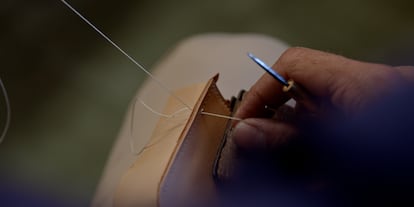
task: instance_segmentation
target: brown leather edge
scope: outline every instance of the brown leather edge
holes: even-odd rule
[[[174,160],[177,153],[180,148],[184,138],[185,138],[190,129],[192,124],[196,118],[199,113],[200,109],[202,105],[206,95],[213,84],[214,84],[218,81],[219,75],[220,74],[217,74],[211,78],[210,79],[207,83],[197,102],[192,110],[192,112],[188,120],[184,129],[179,138],[178,143],[175,147],[174,152],[169,161],[166,169],[163,174],[161,182],[159,182],[158,187],[158,198],[160,195],[160,190],[165,178],[165,177],[169,170]],[[160,201],[161,200],[157,199],[157,206],[160,206]]]

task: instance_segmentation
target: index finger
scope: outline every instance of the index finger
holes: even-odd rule
[[[273,77],[266,73],[253,85],[243,98],[243,100],[236,113],[235,116],[243,119],[250,117],[265,117],[268,112],[265,106],[268,105],[268,106],[286,102],[289,98],[282,90],[282,85],[273,78]]]
[[[383,92],[385,87],[389,86],[388,81],[395,79],[396,72],[389,66],[378,64],[366,63],[345,58],[341,56],[315,50],[304,48],[288,48],[272,67],[275,70],[282,76],[287,79],[291,79],[300,84],[315,96],[322,97],[326,97],[336,106],[344,109],[344,111],[350,111],[354,110],[362,105],[364,101],[369,99],[377,93]],[[283,85],[280,84],[269,75],[264,74],[252,87],[246,95],[235,116],[240,118],[255,117],[263,117],[266,113],[264,106],[270,106],[276,108],[286,102],[289,97],[282,91]]]

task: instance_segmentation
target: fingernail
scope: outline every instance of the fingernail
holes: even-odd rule
[[[237,145],[243,149],[248,150],[254,150],[263,149],[266,147],[266,143],[263,134],[264,133],[254,126],[250,125],[245,122],[242,121],[237,124],[233,130],[232,135],[232,137],[234,141]]]

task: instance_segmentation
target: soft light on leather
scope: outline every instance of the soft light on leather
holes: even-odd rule
[[[115,206],[196,206],[204,205],[208,206],[217,204],[217,190],[212,175],[212,168],[218,147],[228,120],[199,114],[201,109],[218,114],[231,115],[226,100],[222,97],[216,86],[217,75],[206,83],[179,90],[177,94],[189,101],[194,110],[190,113],[184,114],[173,120],[164,118],[160,119],[148,145],[120,181],[114,201]],[[171,97],[164,110],[166,114],[173,113],[183,106]]]

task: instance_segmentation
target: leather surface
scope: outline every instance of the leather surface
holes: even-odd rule
[[[217,206],[219,203],[219,195],[217,187],[213,177],[213,167],[217,152],[219,148],[228,120],[221,118],[204,115],[198,113],[192,121],[189,129],[175,157],[174,161],[171,165],[168,172],[165,177],[161,186],[160,193],[160,206]],[[226,102],[221,95],[216,86],[212,84],[204,98],[199,109],[213,113],[225,115],[230,115],[230,110]]]
[[[161,118],[148,145],[144,149],[135,162],[122,178],[115,197],[115,206],[180,206],[213,205],[216,198],[217,193],[212,175],[212,168],[216,153],[228,120],[199,114],[201,110],[226,115],[230,114],[227,103],[219,92],[215,84],[218,77],[211,79],[208,83],[182,90],[178,94],[193,98],[194,107],[191,114],[186,113],[173,118],[174,120],[166,118]],[[180,109],[181,105],[175,99],[170,99],[163,113],[171,114]]]

